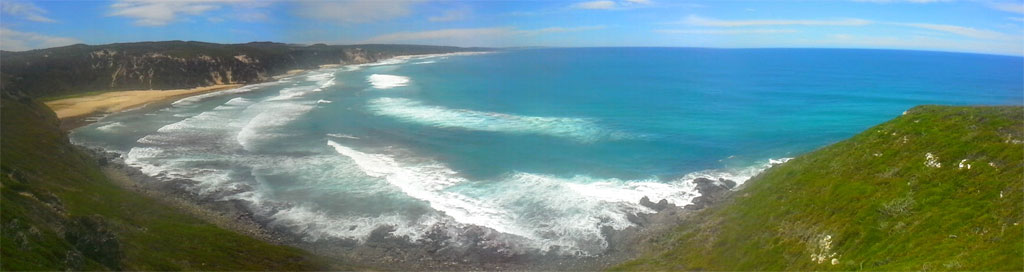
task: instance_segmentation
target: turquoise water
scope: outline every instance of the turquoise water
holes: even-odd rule
[[[1024,104],[1024,59],[1017,57],[909,51],[817,49],[755,49],[595,48],[591,49],[539,49],[482,54],[389,60],[380,64],[324,69],[277,81],[180,100],[164,110],[115,114],[72,133],[76,143],[103,147],[124,154],[127,162],[152,175],[167,179],[184,178],[199,181],[192,190],[211,199],[243,199],[255,213],[273,226],[287,229],[310,240],[329,238],[365,240],[373,229],[387,225],[416,242],[432,229],[449,233],[454,244],[467,242],[458,238],[470,225],[490,228],[488,239],[513,249],[596,255],[606,247],[600,228],[622,229],[632,225],[625,214],[653,212],[637,203],[644,196],[684,205],[698,195],[691,180],[696,177],[725,178],[741,182],[774,164],[853,135],[919,104]]]

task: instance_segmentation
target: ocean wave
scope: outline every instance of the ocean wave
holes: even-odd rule
[[[369,101],[368,107],[374,114],[392,117],[403,121],[442,128],[457,128],[469,130],[480,131],[545,135],[568,138],[582,142],[593,142],[604,139],[618,140],[636,137],[633,135],[604,128],[589,119],[577,118],[524,116],[490,112],[467,110],[425,105],[419,101],[403,98],[389,98],[385,97]]]
[[[352,135],[336,133],[330,133],[325,135],[337,138],[355,139],[357,140],[361,138]]]
[[[383,179],[409,196],[429,203],[431,208],[443,212],[460,223],[491,227],[501,232],[517,234],[524,231],[511,228],[506,223],[511,221],[511,215],[487,203],[458,194],[444,191],[448,187],[468,181],[458,176],[456,172],[436,162],[431,162],[415,165],[403,165],[390,156],[379,154],[371,154],[360,152],[332,141],[328,140],[328,145],[334,148],[336,152],[350,158],[368,176]]]
[[[319,89],[314,86],[297,86],[295,87],[291,87],[285,88],[279,91],[279,95],[271,98],[266,101],[276,101],[287,100],[304,96],[310,93],[319,91]]]
[[[276,85],[282,83],[282,81],[273,81],[275,82],[270,82],[248,85],[237,88],[196,95],[183,98],[171,103],[171,107],[181,107],[190,106],[206,99],[220,96],[250,92],[262,89],[264,87]]]
[[[96,128],[96,129],[101,131],[108,132],[116,131],[126,126],[123,123],[119,122],[113,122],[108,124],[107,124],[97,127]]]
[[[430,206],[460,224],[483,226],[524,239],[523,246],[543,251],[558,248],[560,253],[592,255],[602,253],[608,246],[601,229],[607,227],[619,230],[635,225],[628,218],[629,214],[655,212],[638,203],[644,196],[656,201],[663,199],[680,207],[689,204],[699,195],[693,179],[700,177],[733,179],[750,177],[775,164],[767,163],[740,169],[703,171],[668,181],[662,181],[655,178],[640,180],[603,179],[580,175],[567,178],[533,173],[517,172],[489,181],[471,182],[443,164],[428,159],[416,158],[399,158],[393,155],[365,153],[329,140],[327,144],[340,154],[351,159],[367,176],[385,180],[410,197],[428,202]]]
[[[305,78],[309,81],[314,81],[317,86],[313,91],[321,91],[329,87],[336,85],[336,80],[334,72],[335,70],[331,69],[326,72],[318,74],[310,75]]]
[[[314,106],[310,105],[294,103],[263,103],[246,110],[253,112],[258,112],[254,117],[248,120],[245,124],[238,132],[236,138],[238,144],[248,151],[256,151],[263,143],[273,143],[275,139],[287,135],[287,132],[279,131],[275,131],[275,129],[288,124],[299,118],[314,108]]]
[[[392,75],[380,74],[373,74],[367,77],[367,81],[376,89],[387,89],[397,87],[407,86],[410,80],[408,77]]]

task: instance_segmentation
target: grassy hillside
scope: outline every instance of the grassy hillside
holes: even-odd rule
[[[962,107],[922,106],[911,109],[905,115],[870,129],[852,138],[799,157],[762,174],[724,203],[696,214],[667,236],[652,241],[642,257],[612,268],[618,270],[1003,270],[1024,271],[1024,107]]]
[[[0,270],[292,270],[314,270],[337,269],[301,250],[267,243],[216,227],[149,198],[114,185],[101,172],[96,162],[72,146],[60,130],[54,114],[41,104],[25,99],[5,95],[0,101],[0,133],[0,231]]]

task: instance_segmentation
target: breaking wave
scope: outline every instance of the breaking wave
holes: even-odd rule
[[[663,181],[654,178],[642,180],[603,179],[580,175],[566,178],[540,174],[517,172],[492,180],[474,182],[462,177],[459,173],[436,161],[420,158],[400,158],[393,155],[362,152],[328,139],[327,144],[340,154],[352,160],[366,176],[384,180],[410,197],[427,202],[434,209],[460,224],[483,226],[516,237],[525,238],[524,246],[543,251],[557,248],[561,253],[582,254],[598,254],[608,247],[601,229],[607,227],[620,230],[634,225],[628,218],[629,214],[655,212],[639,203],[640,198],[647,197],[656,201],[662,199],[679,206],[690,204],[699,194],[692,180],[699,177],[732,179],[740,183],[775,164],[769,163],[733,170],[713,170],[697,172],[675,180]],[[485,189],[478,184],[487,184]]]
[[[410,80],[408,77],[392,75],[378,74],[373,74],[367,77],[367,81],[376,89],[388,89],[398,87],[407,86]]]
[[[377,115],[388,116],[407,122],[442,128],[455,128],[478,131],[530,134],[536,134],[567,138],[583,142],[593,142],[604,139],[616,140],[634,137],[628,134],[604,128],[589,119],[577,118],[524,116],[500,113],[448,108],[439,106],[430,106],[414,100],[403,98],[390,98],[386,97],[369,100],[368,108]]]

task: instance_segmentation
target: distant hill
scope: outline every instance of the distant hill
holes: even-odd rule
[[[747,188],[739,190],[723,203],[695,214],[666,236],[648,241],[645,252],[640,258],[617,266],[612,270],[701,270],[722,271],[777,270],[919,270],[1024,271],[1024,107],[971,107],[919,106],[908,111],[905,115],[867,130],[852,138],[801,156],[774,168],[747,182]]]
[[[488,50],[484,48],[466,48],[442,46],[368,44],[364,45],[330,45],[318,44],[306,46],[266,42],[257,42],[242,44],[221,44],[187,41],[164,41],[97,45],[79,44],[61,47],[20,52],[0,51],[0,92],[10,92],[37,98],[95,91],[141,89],[169,89],[188,88],[218,84],[261,82],[292,69],[314,68],[326,64],[354,64],[367,63],[401,55],[430,54]]]

